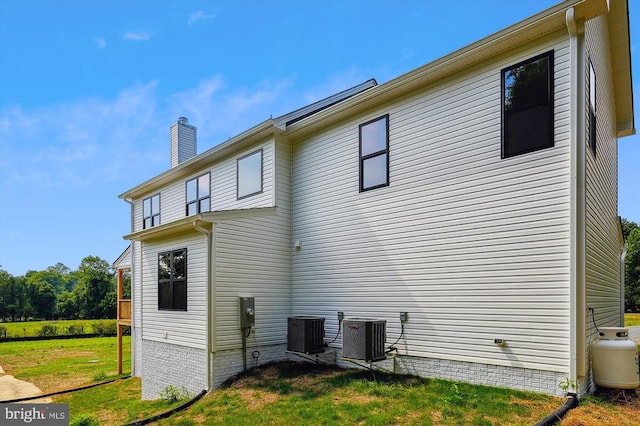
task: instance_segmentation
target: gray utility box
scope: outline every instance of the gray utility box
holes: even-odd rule
[[[377,361],[385,359],[386,329],[386,320],[380,320],[357,318],[352,318],[343,320],[343,358],[367,361]]]
[[[321,353],[325,351],[324,346],[324,327],[325,317],[304,316],[288,317],[287,340],[287,350],[293,352],[297,352],[309,354]]]

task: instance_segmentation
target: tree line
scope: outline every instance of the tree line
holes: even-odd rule
[[[83,258],[77,270],[73,271],[61,262],[42,271],[29,271],[23,276],[14,276],[0,268],[0,318],[4,321],[46,320],[55,319],[100,319],[115,318],[117,309],[116,276],[115,272],[108,262],[96,256],[88,256]],[[130,286],[125,286],[125,297],[129,297]]]
[[[625,260],[625,312],[640,312],[640,226],[634,222],[622,218],[622,223],[623,233],[627,247],[627,252]]]

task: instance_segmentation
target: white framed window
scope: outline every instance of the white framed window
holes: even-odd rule
[[[263,150],[260,149],[237,159],[237,198],[238,200],[252,196],[263,192]]]

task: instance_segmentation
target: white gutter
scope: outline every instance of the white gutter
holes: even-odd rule
[[[574,8],[572,7],[566,10],[566,24],[569,34],[571,74],[570,103],[570,143],[571,147],[570,172],[570,321],[570,371],[569,378],[576,383],[580,383],[578,378],[586,376],[586,347],[585,258],[585,136],[584,132],[585,96],[585,76],[584,21],[576,19]]]
[[[206,262],[207,268],[206,274],[207,278],[206,288],[207,312],[206,330],[207,342],[207,388],[208,390],[212,388],[211,370],[212,361],[212,357],[215,347],[215,330],[212,318],[213,314],[211,297],[215,294],[212,287],[213,285],[212,270],[213,272],[212,264],[213,246],[212,242],[213,238],[213,223],[211,230],[206,229],[199,225],[199,222],[203,219],[202,214],[198,214],[198,219],[192,222],[194,229],[204,234],[207,242],[207,257],[208,261]]]
[[[134,320],[135,316],[134,284],[135,284],[135,243],[130,241],[131,253],[131,264],[130,266],[131,276],[131,347],[132,356],[131,357],[131,375],[135,377],[136,375],[136,370],[135,355],[137,350],[141,350],[141,348],[136,348],[135,343],[135,331],[137,330],[138,326]],[[134,232],[134,204],[133,199],[126,197],[122,199],[130,205],[130,231]],[[141,296],[142,294],[142,285],[140,285]],[[140,314],[142,319],[142,308]]]

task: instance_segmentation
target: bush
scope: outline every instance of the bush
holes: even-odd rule
[[[193,393],[189,392],[183,385],[180,389],[172,385],[168,385],[164,390],[160,392],[160,397],[169,403],[174,403],[185,399],[189,399],[193,397]]]
[[[44,324],[38,333],[38,336],[48,337],[51,336],[57,336],[58,334],[58,329],[56,326],[49,324]]]
[[[72,324],[68,326],[67,331],[68,335],[81,335],[85,333],[84,328],[84,324],[78,323],[80,324]]]
[[[5,326],[0,325],[0,338],[6,338],[8,334],[7,329]]]
[[[117,324],[116,320],[104,320],[106,321],[101,321],[93,323],[92,327],[95,334],[99,334],[101,336],[112,336],[117,334]]]

